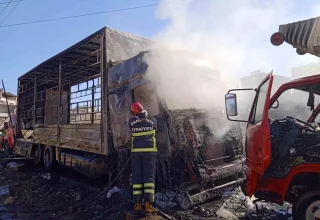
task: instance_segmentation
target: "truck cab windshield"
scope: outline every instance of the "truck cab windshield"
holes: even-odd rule
[[[273,109],[271,108],[269,111],[269,118],[272,120],[277,120],[285,118],[287,116],[291,116],[291,117],[299,119],[306,122],[312,113],[312,112],[309,106],[307,106],[309,94],[308,92],[303,91],[295,89],[290,89],[281,94],[278,99],[279,105],[277,108]],[[315,95],[314,104],[315,108],[320,102],[320,97],[317,95]],[[320,121],[314,121],[318,123],[320,122]],[[318,116],[316,119],[320,119]]]

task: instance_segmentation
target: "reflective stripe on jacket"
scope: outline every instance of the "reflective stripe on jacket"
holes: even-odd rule
[[[131,142],[132,147],[131,152],[157,152],[156,142],[155,133],[156,135],[157,124],[156,119],[152,118],[145,118],[133,117],[129,122],[129,126],[132,133],[132,137]]]
[[[150,130],[152,131],[142,132],[132,133],[132,148],[131,152],[157,152],[156,143],[155,134],[155,130]],[[140,146],[135,147],[134,144],[134,139],[139,138],[137,137],[142,138],[146,140],[147,141],[145,142],[150,141],[146,139],[150,139],[150,135],[152,139],[152,146],[147,143],[145,146]]]

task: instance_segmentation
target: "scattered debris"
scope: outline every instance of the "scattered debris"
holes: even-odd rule
[[[222,207],[215,213],[219,216],[226,219],[231,220],[238,220],[239,218],[231,212]]]
[[[3,201],[3,205],[6,206],[7,205],[11,205],[13,202],[14,204],[15,198],[10,196],[11,197],[9,197]]]
[[[197,214],[203,217],[209,217],[214,216],[214,212],[213,212],[210,210],[204,208],[200,206],[199,207],[195,207],[193,210],[193,214]]]
[[[282,206],[276,205],[278,204],[269,203],[261,201],[256,203],[258,207],[258,213],[256,207],[253,203],[254,197],[250,199],[244,195],[240,188],[237,188],[232,196],[222,205],[221,210],[223,210],[223,215],[227,211],[231,213],[237,217],[237,219],[263,220],[274,219],[276,220],[291,219],[291,205],[288,203],[286,203]],[[218,215],[218,212],[217,215],[221,216],[221,211]]]
[[[76,197],[76,201],[77,201],[81,200],[81,195],[79,193]]]
[[[96,210],[103,210],[104,208],[104,207],[100,205],[97,205],[95,206]]]
[[[24,167],[24,164],[19,163],[15,162],[11,162],[7,164],[7,167],[13,169],[17,170],[18,172],[19,170],[23,165]]]
[[[115,187],[108,191],[107,196],[107,198],[110,198],[114,192],[115,193],[122,191],[117,187],[115,185]]]
[[[136,220],[169,220],[173,220],[173,217],[170,216],[164,213],[160,214],[162,215],[154,214],[146,214],[142,212],[129,211],[125,211],[124,215],[125,217],[125,219]]]
[[[230,197],[231,196],[236,192],[232,191],[229,191],[225,192],[220,196],[225,197]]]
[[[5,168],[0,168],[1,176],[0,183],[6,187],[2,187],[2,192],[8,192],[8,185],[10,189],[11,198],[7,196],[3,198],[0,195],[0,208],[1,204],[12,207],[13,209],[30,211],[33,213],[22,213],[13,219],[22,220],[63,219],[80,219],[78,220],[90,219],[103,214],[105,210],[108,209],[109,203],[101,204],[105,209],[99,209],[98,213],[94,213],[97,211],[94,207],[99,204],[100,201],[96,201],[88,204],[80,210],[76,209],[66,213],[69,207],[78,205],[82,203],[90,200],[101,192],[101,188],[94,187],[82,182],[60,176],[56,176],[59,174],[49,174],[39,175],[43,178],[32,178],[38,174],[32,169],[23,172]],[[4,214],[8,215],[11,213],[1,212],[0,210],[0,219],[2,219]],[[51,212],[39,212],[36,210],[51,210],[55,210]],[[54,182],[46,180],[48,178],[60,180],[58,181]],[[110,203],[116,204],[120,207],[119,203],[111,199]],[[76,202],[78,196],[81,195],[81,200]],[[116,217],[112,219],[120,219]]]
[[[10,217],[13,215],[5,211],[19,209],[34,211],[38,210],[55,209],[55,211],[49,212],[34,212],[25,216],[22,212],[13,218],[19,220],[66,219],[122,219],[124,216],[124,210],[132,210],[132,205],[129,201],[132,195],[118,186],[108,191],[106,197],[88,204],[80,209],[74,208],[78,205],[87,202],[103,191],[103,187],[98,187],[81,182],[82,179],[77,180],[70,178],[69,174],[64,177],[55,172],[49,173],[40,173],[34,169],[28,173],[27,169],[23,171],[17,171],[7,168],[1,167],[0,174],[0,204],[5,204],[0,206],[0,219],[6,219],[5,214]],[[239,188],[233,191],[226,192],[222,196],[195,208],[187,210],[180,210],[176,200],[177,195],[174,190],[167,190],[159,192],[155,195],[155,202],[158,209],[164,211],[169,215],[161,215],[166,219],[201,220],[244,219],[257,220],[267,220],[276,219],[287,220],[291,219],[291,206],[287,203],[283,206],[262,202],[258,202],[258,213],[252,200],[245,196]]]
[[[49,173],[45,173],[47,174],[43,174],[42,177],[45,179],[50,180],[51,178],[51,174]]]
[[[11,168],[20,164],[16,163],[17,162],[11,162],[6,165],[7,168]]]
[[[174,203],[174,199],[176,195],[176,193],[170,190],[166,190],[166,191],[156,193],[155,196],[155,203],[157,206],[158,207],[163,210],[169,210],[173,208],[178,206],[178,205],[175,201]]]
[[[3,196],[10,195],[10,189],[9,185],[3,185],[5,186],[1,186],[0,189],[0,196]]]
[[[11,217],[10,216],[10,215],[3,214],[2,216],[1,214],[1,220],[15,220]]]

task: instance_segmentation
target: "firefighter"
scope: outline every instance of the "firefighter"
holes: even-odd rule
[[[132,172],[133,194],[135,205],[134,207],[135,211],[141,211],[142,207],[142,199],[145,203],[145,213],[154,213],[158,211],[151,205],[154,201],[155,180],[156,168],[157,157],[158,151],[156,146],[156,142],[155,135],[157,128],[157,123],[156,119],[152,117],[148,117],[148,113],[139,102],[136,102],[131,105],[131,110],[134,117],[130,119],[129,123],[129,127],[131,131],[132,137],[131,144],[132,142],[131,156]]]

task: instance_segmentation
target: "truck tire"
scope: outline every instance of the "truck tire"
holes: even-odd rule
[[[12,147],[11,149],[9,143],[6,141],[4,141],[4,145],[5,155],[6,157],[10,157],[12,155],[13,151]]]
[[[35,146],[34,144],[33,156],[33,160],[34,164],[38,165],[41,164],[42,164],[43,160],[43,148],[40,144],[36,144]]]
[[[48,170],[53,168],[55,164],[56,160],[55,156],[55,152],[53,147],[47,145],[44,150],[43,159],[45,168],[48,169]]]
[[[291,211],[292,209],[291,213],[292,211],[292,219],[295,220],[296,220],[296,215],[298,202],[294,202],[292,205]]]
[[[132,173],[131,166],[129,167],[126,169],[125,169],[123,177],[123,186],[126,190],[128,193],[132,194]]]
[[[305,194],[300,197],[297,203],[293,206],[292,211],[292,216],[294,220],[313,220],[316,218],[320,218],[320,190],[315,190],[317,191],[312,191]]]

